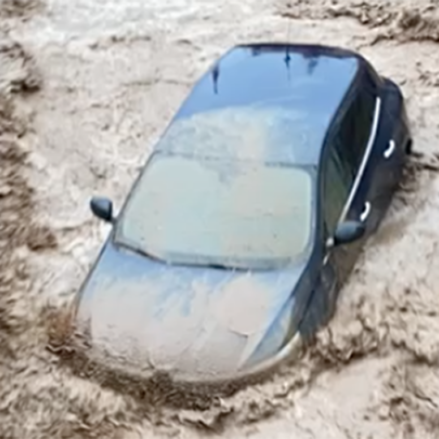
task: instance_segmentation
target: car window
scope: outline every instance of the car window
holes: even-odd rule
[[[229,107],[210,111],[175,120],[170,126],[158,143],[157,150],[170,153],[208,157],[225,160],[257,160],[295,165],[314,163],[318,160],[320,151],[318,146],[323,142],[327,129],[327,116],[324,111],[318,112],[301,104],[290,108],[268,103],[258,104],[245,107]]]
[[[335,126],[333,135],[328,143],[328,155],[323,168],[323,208],[326,234],[333,234],[347,200],[362,161],[369,139],[373,123],[375,104],[375,95],[370,88],[363,88],[355,94],[339,122]]]
[[[336,150],[343,167],[343,177],[346,183],[352,185],[357,173],[366,149],[372,127],[375,105],[375,97],[368,88],[364,88],[355,94],[344,115],[339,124],[335,138],[335,144]]]
[[[161,153],[156,153],[131,194],[116,229],[116,242],[158,258],[174,263],[197,265],[211,264],[242,268],[263,269],[292,263],[303,256],[310,242],[312,231],[313,201],[313,174],[307,168],[275,165],[248,161],[231,161]]]
[[[348,198],[350,187],[349,183],[345,178],[343,170],[343,166],[335,149],[331,149],[329,155],[324,164],[323,170],[322,193],[322,205],[325,231],[327,236],[331,236],[334,232],[341,215],[344,206]]]

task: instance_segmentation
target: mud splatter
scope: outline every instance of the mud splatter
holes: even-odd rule
[[[306,0],[287,1],[281,0],[277,4],[277,12],[280,16],[292,19],[298,19],[309,18],[317,20],[340,18],[351,18],[356,20],[361,24],[372,28],[390,24],[397,17],[397,11],[392,9],[389,2],[367,2],[363,1],[357,2],[343,2],[321,1],[318,5],[314,2]]]
[[[0,17],[13,18],[28,19],[36,12],[43,8],[43,3],[39,0],[2,0],[0,4]]]
[[[421,12],[416,10],[404,10],[398,14],[388,30],[377,35],[375,42],[382,40],[393,40],[395,39],[402,42],[419,41],[428,41],[436,43],[439,42],[439,12],[437,7],[435,8],[429,8],[425,11]]]
[[[35,92],[40,89],[42,82],[41,77],[32,58],[19,43],[7,38],[0,38],[0,79],[1,77],[0,87],[6,94],[14,93]]]
[[[371,29],[378,29],[371,44],[384,40],[397,40],[402,42],[415,41],[426,41],[439,42],[438,24],[439,20],[439,11],[437,5],[433,2],[423,2],[422,7],[408,7],[396,1],[374,2],[356,1],[350,2],[324,1],[317,3],[305,0],[288,1],[280,0],[277,4],[277,13],[284,18],[297,19],[330,20],[340,18],[350,18]]]

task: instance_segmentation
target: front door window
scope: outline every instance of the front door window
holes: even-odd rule
[[[323,186],[323,209],[325,225],[326,236],[332,236],[334,233],[348,197],[351,185],[349,180],[346,178],[345,169],[339,159],[335,151],[331,151],[325,164]]]

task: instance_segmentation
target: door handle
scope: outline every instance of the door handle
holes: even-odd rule
[[[360,215],[360,221],[365,222],[367,219],[369,215],[371,210],[371,205],[369,201],[365,202],[363,210]]]
[[[387,147],[383,154],[383,155],[385,159],[389,159],[395,151],[396,147],[395,141],[392,138],[389,142]]]

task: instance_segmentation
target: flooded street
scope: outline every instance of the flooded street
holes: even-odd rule
[[[0,0],[0,249],[0,437],[5,439],[86,438],[144,439],[168,437],[190,439],[207,437],[294,439],[438,438],[439,420],[439,3],[435,0],[331,0],[247,0],[223,2],[216,0],[74,0]],[[110,229],[92,218],[88,205],[91,194],[110,196],[119,207],[152,147],[194,82],[217,57],[234,44],[251,41],[282,41],[329,43],[359,50],[374,64],[379,72],[400,84],[405,94],[416,154],[386,219],[376,236],[370,240],[356,269],[341,294],[335,318],[295,365],[287,365],[267,382],[245,388],[231,397],[216,398],[202,407],[192,408],[186,401],[170,406],[159,401],[145,404],[119,386],[104,386],[98,375],[89,379],[65,366],[48,348],[47,326],[52,313],[68,304],[83,280]]]

